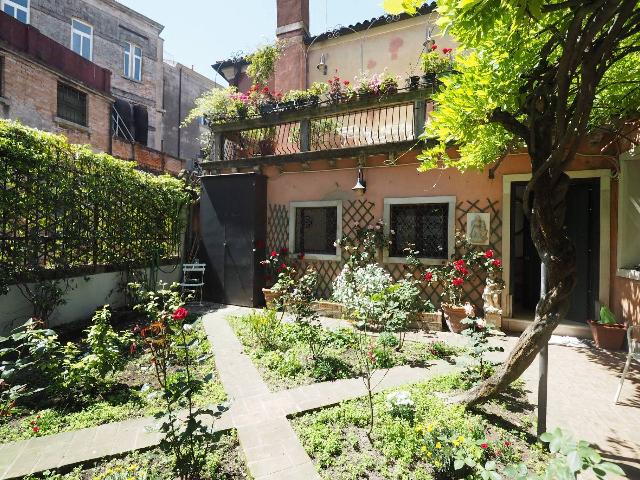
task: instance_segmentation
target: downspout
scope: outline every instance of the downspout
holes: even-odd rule
[[[178,121],[177,128],[178,126],[177,138],[178,142],[177,147],[177,158],[181,160],[181,118],[182,114],[181,105],[182,83],[183,66],[180,64],[179,73],[179,80],[178,103],[178,110],[177,123]]]

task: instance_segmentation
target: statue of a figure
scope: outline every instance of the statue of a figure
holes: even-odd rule
[[[502,280],[496,279],[489,275],[486,280],[486,284],[482,296],[484,304],[484,313],[491,313],[502,314],[502,309],[500,303],[500,299],[503,288]]]
[[[483,218],[479,216],[476,216],[471,224],[471,228],[469,236],[469,240],[474,244],[483,244],[487,242],[488,238],[488,229],[486,224]]]

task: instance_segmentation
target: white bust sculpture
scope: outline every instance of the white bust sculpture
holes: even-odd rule
[[[502,314],[502,311],[500,303],[500,299],[503,288],[502,281],[494,279],[489,275],[486,280],[486,284],[482,296],[484,304],[484,310],[485,314],[488,313]]]

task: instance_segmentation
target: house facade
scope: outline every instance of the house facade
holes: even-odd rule
[[[364,225],[383,219],[388,233],[395,232],[381,260],[396,279],[404,275],[404,246],[414,244],[424,264],[441,264],[455,252],[455,232],[462,231],[481,248],[492,249],[502,258],[504,287],[502,294],[503,328],[520,331],[532,321],[540,290],[540,260],[530,238],[528,221],[522,210],[522,195],[532,170],[526,152],[511,154],[482,171],[433,170],[419,173],[420,135],[433,107],[429,88],[401,89],[397,94],[309,108],[215,126],[216,148],[207,167],[213,175],[204,182],[219,186],[226,180],[237,183],[242,174],[266,194],[251,205],[265,212],[265,224],[253,242],[261,246],[263,233],[268,250],[285,247],[304,264],[312,265],[320,274],[321,291],[327,296],[345,258],[334,240],[351,231],[355,222]],[[591,137],[581,148],[567,171],[572,180],[568,198],[567,231],[576,244],[578,279],[569,313],[555,333],[590,337],[587,320],[596,318],[599,305],[609,305],[621,321],[640,324],[640,245],[632,240],[640,234],[640,149],[616,144],[603,137]],[[277,38],[287,38],[287,46],[271,82],[279,92],[309,87],[313,81],[327,81],[335,76],[352,81],[362,70],[380,74],[384,69],[404,78],[414,74],[421,54],[435,42],[438,48],[455,48],[453,41],[437,31],[434,8],[426,5],[417,16],[380,17],[313,37],[308,34],[308,0],[278,0]],[[210,253],[209,263],[224,265],[224,274],[213,280],[217,288],[235,290],[252,281],[261,282],[259,272],[249,279],[235,272],[233,239],[224,237],[224,250]],[[215,63],[214,68],[242,89],[248,88],[243,58]],[[273,152],[249,147],[252,132],[275,128]],[[464,286],[469,299],[481,308],[484,281],[478,277]],[[425,288],[425,294],[438,302],[439,288]],[[215,199],[204,196],[205,207],[216,211]],[[228,225],[210,230],[211,236],[230,229]],[[366,189],[353,190],[358,181]]]
[[[34,29],[80,57],[111,73],[108,95],[113,99],[113,107],[106,112],[103,120],[112,139],[109,144],[88,142],[95,148],[128,159],[135,160],[143,167],[152,170],[162,170],[164,165],[181,163],[181,168],[191,167],[200,155],[200,125],[182,127],[181,123],[193,106],[195,99],[205,91],[215,87],[215,82],[182,65],[164,61],[162,32],[164,28],[161,24],[113,0],[70,0],[63,3],[51,0],[0,0],[1,14]],[[74,125],[67,125],[71,141],[81,138],[84,125],[80,125],[73,131]],[[43,128],[43,120],[14,115],[9,118],[21,118],[29,125]],[[28,87],[39,88],[37,84]]]

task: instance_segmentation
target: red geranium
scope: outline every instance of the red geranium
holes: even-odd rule
[[[181,307],[178,307],[174,312],[172,316],[175,321],[179,321],[184,320],[187,316],[189,312],[185,308]]]
[[[459,277],[457,277],[452,280],[452,283],[454,287],[458,287],[462,286],[464,282],[463,278]]]
[[[494,257],[494,251],[492,249],[488,249],[490,250],[485,251],[484,256],[489,259]]]

